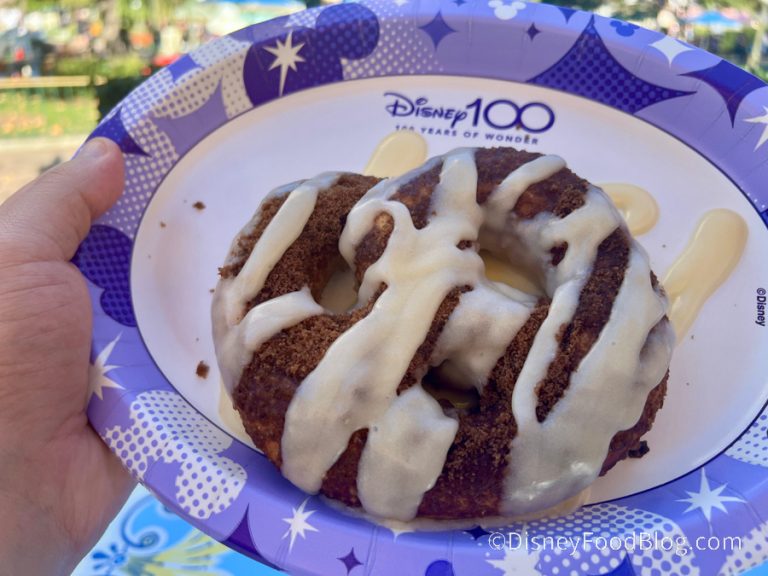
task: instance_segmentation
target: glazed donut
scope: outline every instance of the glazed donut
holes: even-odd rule
[[[663,402],[674,335],[666,315],[667,301],[642,248],[632,239],[621,217],[604,193],[569,171],[560,157],[501,148],[454,150],[401,177],[385,180],[345,173],[329,173],[273,191],[232,244],[215,293],[212,312],[217,356],[226,387],[252,441],[295,485],[380,518],[407,521],[414,518],[461,519],[531,514],[575,496],[637,446]],[[532,296],[486,278],[479,248],[526,267],[544,289],[545,297]],[[346,262],[359,285],[357,305],[337,314],[317,303],[328,279]],[[433,393],[439,386],[474,389],[478,400],[469,406],[453,405]]]

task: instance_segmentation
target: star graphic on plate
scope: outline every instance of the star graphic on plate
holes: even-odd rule
[[[291,551],[295,542],[297,536],[301,536],[302,538],[306,538],[306,531],[318,531],[318,529],[308,523],[308,519],[316,510],[306,510],[306,504],[310,498],[308,496],[298,508],[293,508],[293,515],[288,518],[282,518],[290,527],[283,536],[284,539],[290,535],[289,553]]]
[[[354,548],[352,548],[348,554],[337,559],[344,564],[348,575],[357,567],[363,565],[358,559],[355,555]]]
[[[744,502],[741,498],[730,496],[722,496],[721,494],[728,484],[723,484],[712,490],[703,467],[701,473],[701,480],[698,492],[685,491],[690,497],[683,499],[678,499],[677,502],[686,502],[690,504],[684,513],[699,510],[703,513],[708,522],[711,522],[712,513],[713,509],[721,510],[727,514],[727,510],[723,503],[728,502]]]
[[[121,334],[118,334],[118,336],[108,344],[104,348],[98,355],[89,369],[89,394],[88,399],[95,395],[101,400],[103,400],[103,389],[108,388],[123,389],[123,387],[106,376],[107,373],[120,366],[107,364],[114,348],[120,338]]]
[[[241,550],[248,550],[248,554],[253,557],[261,563],[278,571],[279,567],[272,563],[263,556],[253,541],[251,536],[248,519],[249,511],[249,505],[247,505],[240,522],[230,535],[222,543],[230,547]]]
[[[531,83],[561,90],[597,101],[631,114],[635,114],[646,108],[668,100],[693,94],[692,92],[677,90],[645,81],[626,68],[613,56],[596,28],[595,18],[591,17],[589,23],[566,54],[549,68],[527,81]],[[594,82],[594,74],[601,74],[611,79],[610,83]],[[583,62],[589,62],[590,66],[585,66]]]
[[[270,66],[269,71],[279,67],[280,73],[279,95],[282,96],[284,89],[285,83],[289,69],[293,71],[297,71],[297,64],[306,61],[299,53],[304,46],[304,42],[293,46],[292,33],[294,32],[290,31],[284,43],[278,39],[275,46],[267,47],[263,49],[276,57]]]
[[[438,12],[430,22],[418,28],[422,30],[430,37],[436,50],[444,38],[449,35],[458,32],[448,25],[442,16],[441,12]]]
[[[464,530],[464,532],[472,536],[474,540],[478,540],[478,539],[490,534],[491,533],[487,531],[480,526],[477,526],[469,530]]]
[[[717,64],[711,67],[683,74],[683,76],[693,77],[708,85],[721,96],[729,113],[732,125],[734,124],[737,111],[743,100],[754,91],[765,87],[763,81],[746,72],[733,64],[721,59]]]
[[[527,29],[526,33],[532,41],[539,34],[542,32],[534,25],[536,24],[531,24],[531,26]]]
[[[662,53],[667,59],[670,66],[678,55],[692,50],[692,48],[673,38],[665,35],[663,38],[649,45]]]
[[[756,117],[745,119],[746,122],[753,123],[757,123],[765,125],[765,127],[758,142],[755,147],[755,151],[756,150],[765,143],[768,142],[768,107],[764,107],[765,115]]]

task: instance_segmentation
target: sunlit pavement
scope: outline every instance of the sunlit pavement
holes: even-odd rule
[[[0,203],[18,189],[39,175],[42,171],[71,157],[85,139],[87,135],[50,138],[30,138],[8,139],[0,138]]]

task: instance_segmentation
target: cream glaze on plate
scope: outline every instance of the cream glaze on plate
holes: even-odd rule
[[[651,194],[641,187],[625,183],[605,183],[598,185],[611,199],[624,218],[630,231],[633,236],[641,235],[651,230],[658,223],[659,211],[657,203]]]
[[[670,268],[665,277],[663,283],[670,299],[670,318],[679,340],[687,333],[706,301],[730,275],[740,261],[748,235],[746,223],[738,214],[726,209],[716,209],[706,213],[699,222],[685,249]]]

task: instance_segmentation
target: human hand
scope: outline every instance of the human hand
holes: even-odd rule
[[[0,207],[0,560],[0,574],[18,576],[69,574],[82,556],[90,549],[123,503],[133,486],[133,480],[89,425],[85,413],[88,391],[89,357],[91,341],[91,307],[85,281],[77,269],[69,262],[93,221],[116,201],[123,189],[123,162],[118,148],[108,140],[94,139],[71,161],[54,168],[16,193]]]

